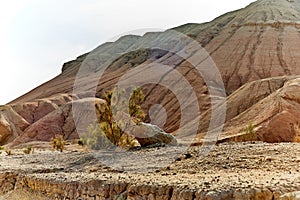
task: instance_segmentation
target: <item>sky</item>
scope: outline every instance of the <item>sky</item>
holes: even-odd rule
[[[63,63],[74,59],[78,56],[95,48],[106,41],[111,41],[126,33],[142,33],[146,31],[163,30],[181,25],[187,23],[200,23],[210,21],[224,13],[244,7],[255,0],[216,0],[212,1],[196,0],[153,0],[149,1],[143,0],[12,0],[8,1],[0,0],[0,51],[1,67],[0,90],[0,105],[7,103],[25,93],[58,75],[61,71]]]

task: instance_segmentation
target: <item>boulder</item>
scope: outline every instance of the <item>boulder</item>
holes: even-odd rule
[[[167,133],[160,128],[158,126],[146,123],[140,123],[140,124],[133,126],[132,134],[142,146],[147,146],[154,145],[158,144],[158,145],[162,144],[173,145],[177,145],[177,141],[175,137],[172,135]]]

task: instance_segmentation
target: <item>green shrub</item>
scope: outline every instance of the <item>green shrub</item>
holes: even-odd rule
[[[30,154],[33,150],[31,146],[27,146],[23,151],[23,153],[28,154]]]
[[[81,138],[85,145],[87,145],[89,148],[98,150],[104,148],[108,148],[111,143],[110,142],[106,136],[104,132],[100,127],[100,124],[95,124],[97,125],[90,125],[88,128],[88,134],[84,136]]]
[[[56,135],[54,138],[53,137],[51,141],[53,149],[58,151],[63,152],[64,148],[65,148],[66,142],[63,137],[63,135],[60,134]]]
[[[144,101],[145,97],[143,93],[141,88],[136,88],[133,92],[133,93],[130,99],[129,106],[129,113],[133,120],[139,123],[143,121],[144,121],[146,115],[145,114],[141,107],[141,105]]]
[[[10,149],[6,149],[5,151],[7,155],[7,156],[11,156],[12,155],[12,151]]]
[[[85,145],[93,149],[99,149],[112,147],[113,145],[123,147],[130,147],[135,146],[137,142],[134,137],[130,135],[130,131],[128,127],[130,127],[130,122],[139,123],[143,121],[145,117],[145,114],[141,107],[141,105],[145,98],[141,88],[135,88],[132,93],[132,94],[128,103],[125,97],[124,98],[125,91],[116,88],[112,91],[106,92],[105,99],[108,105],[100,105],[97,103],[95,103],[97,114],[97,123],[88,127],[88,133],[82,136],[81,139]],[[121,119],[114,119],[114,115],[115,116],[122,113],[127,113],[131,116],[125,119],[121,117]]]

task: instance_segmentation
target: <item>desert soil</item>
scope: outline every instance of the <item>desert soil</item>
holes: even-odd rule
[[[118,151],[114,154],[107,152],[94,152],[88,151],[84,148],[77,145],[69,145],[63,153],[52,151],[48,143],[35,144],[34,154],[26,155],[20,150],[12,149],[13,155],[7,156],[4,151],[0,157],[0,175],[9,172],[51,181],[74,182],[84,182],[92,180],[101,180],[110,183],[144,184],[164,187],[171,186],[185,190],[209,192],[219,194],[236,189],[240,189],[244,190],[266,188],[271,192],[275,192],[279,195],[295,191],[300,191],[300,144],[296,143],[290,143],[270,144],[259,142],[254,143],[229,143],[216,145],[207,155],[199,154],[199,147],[189,147],[187,150],[185,146],[173,147],[157,147],[144,149],[134,150],[127,152]],[[17,194],[12,192],[4,195],[1,199],[14,199]],[[25,191],[19,195],[30,195]]]

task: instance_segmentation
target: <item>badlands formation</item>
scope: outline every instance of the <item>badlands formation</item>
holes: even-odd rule
[[[127,35],[113,42],[103,44],[92,51],[64,64],[60,75],[6,105],[0,107],[0,144],[12,149],[15,155],[7,156],[3,153],[0,158],[0,193],[3,199],[29,199],[34,195],[36,199],[281,199],[300,199],[299,169],[300,165],[299,144],[291,143],[300,137],[300,0],[258,0],[245,8],[225,14],[208,23],[183,25],[163,32],[147,33],[142,36]],[[164,130],[177,138],[178,146],[160,146],[130,150],[135,167],[148,166],[136,157],[148,156],[155,170],[142,174],[130,169],[130,165],[119,166],[115,169],[102,165],[97,156],[83,148],[70,143],[64,153],[54,153],[48,150],[49,142],[57,133],[61,133],[68,142],[78,139],[78,121],[82,121],[89,125],[88,116],[93,110],[89,103],[102,100],[105,91],[110,90],[135,68],[130,84],[140,84],[158,75],[159,80],[141,85],[146,98],[142,106],[146,114],[155,105],[159,104],[161,109],[147,115],[145,122],[155,123]],[[222,130],[220,134],[213,138],[218,145],[202,158],[200,145],[207,142],[206,133],[210,130]],[[193,145],[166,166],[160,155],[159,150],[174,152],[181,151],[188,143]],[[34,155],[22,155],[20,149],[32,144],[37,149]],[[187,89],[182,80],[187,80],[189,87],[195,96],[189,95],[179,98],[176,94],[184,93]],[[161,66],[155,71],[139,70],[140,65],[150,67],[154,64]],[[211,121],[215,113],[224,118],[212,126]],[[254,132],[256,142],[242,142]],[[195,102],[199,110],[199,116],[192,115]],[[74,102],[81,108],[74,116]],[[175,90],[165,87],[166,83],[174,86]],[[182,127],[182,117],[186,120]],[[197,43],[196,47],[189,44]],[[181,76],[174,76],[175,72]],[[166,119],[165,123],[158,124]]]

